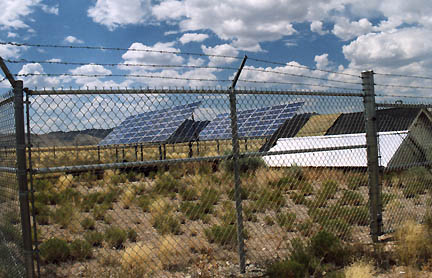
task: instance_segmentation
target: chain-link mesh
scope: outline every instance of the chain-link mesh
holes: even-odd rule
[[[23,244],[21,228],[19,201],[19,193],[15,169],[16,165],[15,136],[15,126],[13,94],[10,92],[0,98],[0,191],[0,277],[24,277],[26,273],[23,260]]]
[[[432,125],[431,123],[432,115],[425,106],[425,100],[420,100],[413,97],[409,99],[403,99],[403,100],[386,97],[382,97],[378,105],[377,115],[383,114],[379,119],[378,125],[381,130],[398,130],[395,140],[399,142],[398,147],[391,161],[383,165],[383,171],[381,176],[382,192],[381,198],[383,213],[384,232],[391,232],[395,230],[406,221],[413,220],[417,222],[425,222],[430,215],[430,208],[432,203],[431,194],[432,174],[431,169],[432,155],[431,151]]]
[[[37,94],[31,96],[31,150],[36,221],[43,275],[98,277],[141,277],[146,275],[159,277],[210,276],[222,277],[238,271],[239,259],[237,229],[239,208],[236,204],[233,151],[230,130],[221,123],[219,136],[203,141],[195,125],[179,121],[171,133],[181,135],[158,140],[155,132],[152,140],[114,145],[99,143],[113,132],[121,136],[136,127],[124,122],[132,117],[150,111],[154,111],[148,123],[156,126],[166,122],[157,115],[175,106],[201,102],[187,121],[199,122],[214,121],[230,113],[229,94],[193,93],[188,94],[115,94],[111,93],[71,95]],[[247,268],[288,255],[292,239],[306,240],[322,229],[330,232],[347,242],[370,242],[370,209],[367,166],[364,105],[362,96],[351,94],[254,94],[238,91],[236,108],[239,123],[247,120],[242,112],[285,104],[301,104],[301,109],[296,110],[273,131],[261,136],[250,136],[239,130],[240,157],[238,164],[240,175],[240,197],[242,202],[243,235]],[[411,215],[422,215],[415,206],[425,207],[427,182],[426,168],[399,170],[398,164],[418,160],[408,158],[412,134],[419,134],[415,145],[428,145],[428,136],[420,132],[422,124],[429,125],[430,118],[427,111],[409,121],[407,117],[396,120],[377,110],[381,163],[388,167],[382,178],[382,200],[385,228],[398,224],[402,208],[411,208]],[[419,184],[424,184],[423,191],[410,192]],[[394,130],[393,121],[408,128]],[[271,116],[262,126],[270,125]],[[417,149],[411,153],[418,158]]]

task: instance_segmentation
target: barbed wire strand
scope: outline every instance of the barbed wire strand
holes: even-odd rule
[[[94,78],[101,77],[134,77],[138,78],[161,79],[181,80],[188,81],[201,81],[222,82],[233,82],[227,78],[226,80],[220,79],[212,79],[196,78],[174,77],[162,76],[152,75],[130,74],[74,74],[64,73],[60,74],[52,73],[27,73],[25,74],[13,74],[14,76],[19,77],[39,76],[56,77],[96,77]]]
[[[29,63],[50,64],[73,65],[85,66],[86,65],[93,65],[111,67],[141,67],[164,68],[183,68],[202,69],[206,69],[229,70],[238,70],[237,68],[231,67],[207,66],[180,65],[160,64],[152,64],[130,63],[95,63],[77,62],[55,61],[50,61],[46,60],[42,61],[34,60],[28,60],[24,59],[16,60],[5,59],[4,61],[11,63]]]
[[[373,84],[376,86],[385,87],[400,88],[417,89],[432,89],[432,87],[422,86],[414,86],[404,85],[388,84]]]
[[[78,49],[102,50],[123,51],[131,51],[144,52],[166,54],[170,54],[185,55],[207,57],[224,58],[241,60],[244,58],[240,56],[219,55],[215,54],[209,54],[189,52],[160,50],[148,49],[126,48],[112,47],[90,46],[57,45],[51,44],[35,44],[27,43],[5,42],[0,42],[0,45],[24,46],[31,47],[59,48]],[[304,66],[290,65],[292,64],[278,62],[268,61],[261,59],[254,58],[248,57],[248,59],[253,61],[273,64],[287,66],[297,68],[305,69],[313,71],[318,71],[360,78],[360,76],[352,74],[326,70]]]
[[[236,71],[238,68],[231,67],[209,66],[199,66],[183,65],[157,64],[125,63],[93,63],[77,62],[55,61],[50,61],[28,60],[24,59],[16,60],[7,59],[4,61],[11,63],[29,63],[50,64],[73,65],[78,65],[82,66],[89,65],[94,65],[112,67],[140,67],[163,68],[180,68],[203,69],[230,70]],[[247,71],[251,71],[267,73],[272,73],[282,75],[312,79],[320,80],[339,83],[361,85],[361,82],[354,82],[346,81],[324,78],[291,73],[251,68],[246,66],[243,70]]]
[[[112,47],[90,46],[81,46],[65,45],[43,44],[20,43],[10,42],[0,42],[0,45],[9,45],[21,47],[23,46],[26,47],[52,48],[58,48],[77,49],[100,50],[123,51],[146,52],[150,53],[171,54],[197,56],[207,57],[224,58],[241,60],[243,57],[224,55],[209,54],[189,52],[175,51],[160,50],[148,49],[128,48]]]
[[[242,82],[248,83],[263,84],[269,84],[288,85],[297,85],[308,86],[321,87],[337,89],[343,90],[358,91],[362,91],[362,89],[350,88],[341,87],[328,85],[318,84],[299,83],[297,82],[287,82],[267,81],[262,81],[248,80],[240,79],[237,81]]]
[[[393,77],[397,77],[412,78],[421,79],[432,80],[432,77],[421,76],[411,75],[396,74],[388,73],[378,73],[374,72],[375,75],[389,76]]]
[[[403,98],[420,99],[432,99],[432,96],[411,96],[403,95],[387,94],[375,94],[376,97],[386,97]]]
[[[248,60],[250,60],[258,62],[271,64],[285,66],[296,68],[311,70],[315,71],[319,71],[323,72],[336,74],[348,76],[352,77],[361,78],[361,76],[353,74],[340,72],[315,68],[311,68],[306,66],[293,65],[291,64],[278,62],[261,59],[250,57],[248,55]]]
[[[342,83],[347,84],[351,84],[360,85],[363,83],[359,82],[355,82],[338,80],[325,78],[320,77],[310,76],[299,74],[288,73],[279,71],[265,70],[257,69],[246,67],[242,69],[245,71],[252,71],[268,73],[273,73],[281,75],[285,75],[289,76],[305,78],[312,79],[321,80],[325,81]]]

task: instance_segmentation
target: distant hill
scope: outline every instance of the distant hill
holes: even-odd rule
[[[92,145],[96,145],[112,131],[112,129],[87,129],[87,130],[64,132],[62,131],[52,132],[45,134],[38,135],[33,133],[31,136],[31,141],[33,146],[36,147],[62,146],[75,146]]]

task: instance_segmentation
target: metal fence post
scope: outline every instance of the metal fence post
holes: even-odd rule
[[[17,168],[17,176],[19,192],[19,198],[22,230],[24,253],[24,258],[26,269],[27,277],[35,277],[34,268],[33,253],[30,218],[29,201],[29,193],[27,181],[27,169],[26,154],[25,131],[23,92],[23,81],[19,80],[15,82],[14,91],[15,128],[16,134],[16,146]]]
[[[244,250],[243,227],[242,206],[241,193],[241,189],[239,167],[239,150],[238,127],[237,123],[236,100],[235,87],[238,79],[246,61],[247,56],[245,56],[238,71],[237,72],[235,77],[230,88],[229,98],[230,104],[230,115],[231,119],[232,139],[233,160],[234,168],[235,190],[235,196],[237,219],[237,235],[238,247],[240,266],[240,272],[245,274],[245,254]]]
[[[376,109],[373,71],[364,71],[362,74],[362,85],[364,93],[365,128],[366,132],[367,156],[367,165],[369,186],[370,214],[370,229],[373,242],[378,242],[378,236],[381,235],[382,229],[382,219],[381,196],[381,190],[379,182],[379,171],[378,148],[377,120],[376,115]]]

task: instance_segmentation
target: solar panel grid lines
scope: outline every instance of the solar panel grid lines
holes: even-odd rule
[[[292,118],[299,108],[303,106],[304,102],[297,102],[293,103],[285,104],[238,111],[237,121],[238,119],[238,133],[240,138],[245,138],[264,137],[272,135],[286,120]],[[231,132],[231,119],[229,113],[224,113],[216,116],[199,135],[200,140],[230,139],[232,135]]]
[[[134,115],[128,117],[99,143],[99,145],[116,145],[125,144],[148,143],[157,143],[166,141],[179,127],[185,120],[192,116],[192,114],[197,107],[201,104],[201,101],[196,102],[183,105],[178,105],[173,107],[160,110],[156,110]]]

